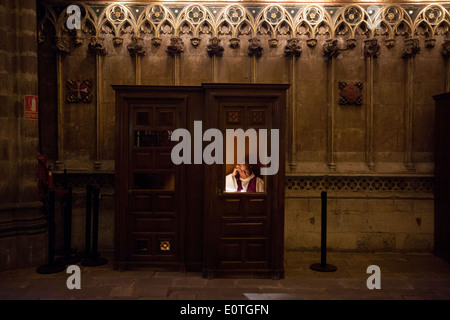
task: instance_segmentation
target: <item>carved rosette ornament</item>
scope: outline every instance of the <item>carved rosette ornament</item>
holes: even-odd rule
[[[132,39],[131,43],[128,44],[127,48],[131,56],[144,56],[146,52],[146,49],[144,43],[143,38],[133,36]]]
[[[219,38],[215,37],[214,37],[209,40],[209,44],[207,46],[207,52],[210,57],[217,56],[222,56],[224,50],[223,46],[220,45],[221,40]]]
[[[261,57],[263,48],[262,47],[260,44],[260,40],[258,38],[254,37],[254,38],[249,39],[249,44],[247,52],[250,57],[254,56],[258,58]]]
[[[317,45],[317,39],[313,38],[311,38],[306,41],[308,47],[313,48]]]
[[[199,38],[192,38],[190,41],[192,46],[195,48],[196,48],[200,45],[201,41],[201,39]]]
[[[341,49],[339,49],[338,42],[338,40],[336,39],[330,39],[325,42],[323,46],[324,54],[324,56],[330,59],[333,58],[337,57],[340,53]]]
[[[177,37],[172,37],[170,40],[170,45],[167,47],[166,52],[171,56],[179,55],[184,52],[183,47],[183,42],[181,38]]]
[[[299,44],[299,39],[295,38],[293,38],[288,40],[288,44],[285,46],[284,53],[286,57],[293,57],[291,56],[299,57],[301,56],[302,50],[301,46]]]
[[[115,47],[118,47],[122,45],[123,43],[123,38],[121,37],[117,37],[117,36],[113,38],[113,43]]]
[[[364,41],[364,55],[366,58],[373,57],[375,58],[379,56],[381,48],[379,44],[378,45],[378,40],[375,38],[371,39],[369,39]]]
[[[420,52],[420,46],[419,39],[417,38],[410,38],[405,40],[405,45],[403,51],[402,58],[412,58],[417,54]]]
[[[104,43],[104,38],[96,37],[97,36],[92,36],[91,38],[88,46],[90,51],[96,55],[105,56],[107,52]]]
[[[443,46],[442,53],[445,58],[450,58],[450,40],[448,40],[444,42],[442,46]]]
[[[233,49],[239,48],[240,44],[240,39],[238,38],[231,38],[229,41],[229,46]]]

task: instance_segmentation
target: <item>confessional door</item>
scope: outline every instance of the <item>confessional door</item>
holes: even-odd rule
[[[210,126],[221,130],[225,138],[227,129],[241,129],[246,132],[250,128],[255,129],[258,141],[261,141],[262,129],[267,129],[268,155],[275,153],[274,143],[278,144],[279,150],[278,157],[279,169],[276,175],[259,175],[259,165],[253,166],[254,174],[263,180],[264,188],[262,192],[233,192],[233,190],[226,190],[225,177],[232,172],[237,163],[219,164],[208,166],[206,170],[206,180],[212,187],[206,190],[205,209],[205,238],[204,242],[205,252],[203,270],[204,276],[209,278],[225,276],[245,275],[277,278],[283,278],[284,224],[284,196],[285,110],[287,85],[205,85],[206,91],[207,119]],[[258,152],[261,144],[257,143],[257,150],[252,149],[248,140],[245,149],[246,160],[250,161],[251,155]],[[235,151],[243,145],[238,142],[224,139],[224,144],[231,144]],[[270,134],[273,129],[279,130],[279,140],[271,142]],[[224,146],[224,159],[227,150]],[[258,153],[257,159],[261,160]]]
[[[171,139],[171,134],[176,128],[186,128],[186,113],[192,92],[198,89],[186,88],[130,86],[114,86],[116,93],[116,122],[115,231],[115,269],[127,269],[142,266],[156,266],[184,270],[186,261],[185,252],[185,189],[184,182],[185,166],[175,166],[171,159],[171,151],[175,143]]]

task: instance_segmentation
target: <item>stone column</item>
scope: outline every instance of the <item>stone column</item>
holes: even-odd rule
[[[0,3],[0,28],[2,36],[0,38],[0,80],[2,84],[0,88],[0,196],[0,270],[36,265],[46,262],[46,224],[38,192],[37,169],[37,161],[39,138],[38,120],[26,120],[24,116],[24,100],[26,95],[38,95],[38,70],[37,47],[36,0],[13,0]]]
[[[414,58],[416,54],[420,53],[420,48],[419,39],[415,38],[410,38],[405,40],[405,44],[402,57],[406,60],[406,76],[405,74],[406,82],[406,90],[405,97],[406,95],[405,108],[405,136],[404,159],[404,163],[406,168],[410,171],[414,171],[415,167],[412,160],[413,142],[412,140],[413,136],[413,115],[414,93]]]

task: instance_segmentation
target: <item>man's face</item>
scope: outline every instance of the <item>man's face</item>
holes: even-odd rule
[[[250,171],[247,165],[245,164],[238,164],[237,167],[241,178],[245,179],[251,175]]]

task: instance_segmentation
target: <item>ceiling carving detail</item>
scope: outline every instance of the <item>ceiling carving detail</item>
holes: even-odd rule
[[[301,37],[307,46],[314,47],[319,38],[330,40],[340,37],[345,39],[348,48],[355,45],[356,38],[374,39],[381,36],[386,47],[393,47],[397,36],[402,36],[406,39],[420,37],[425,39],[425,47],[431,48],[435,45],[437,35],[450,36],[450,9],[438,4],[409,7],[393,4],[362,6],[354,4],[328,7],[314,4],[298,6],[292,6],[273,4],[259,6],[255,4],[245,6],[240,4],[218,5],[195,4],[190,3],[173,5],[169,4],[127,5],[115,3],[101,5],[82,3],[71,3],[78,6],[81,12],[79,29],[69,29],[66,24],[69,15],[64,8],[44,4],[38,15],[39,27],[39,42],[50,40],[54,41],[55,48],[62,54],[70,53],[70,41],[75,47],[86,41],[93,44],[93,50],[102,55],[106,54],[102,41],[106,35],[112,35],[112,43],[116,46],[122,45],[124,38],[131,39],[130,54],[145,55],[145,46],[160,46],[162,37],[167,36],[171,37],[171,46],[180,45],[180,36],[187,35],[191,37],[190,45],[197,47],[200,43],[202,34],[210,35],[211,40],[230,50],[244,44],[240,40],[241,36],[246,35],[248,39],[253,39],[249,46],[249,54],[259,55],[257,44],[261,35],[269,35],[269,47],[277,47],[280,34],[293,40]],[[289,44],[295,43],[295,48],[287,48],[291,54],[301,52],[300,41],[294,40]],[[52,29],[55,38],[48,40],[48,29]],[[167,50],[173,54],[180,54],[184,51],[177,47],[175,51]],[[227,36],[226,44],[222,39]]]

